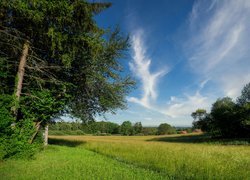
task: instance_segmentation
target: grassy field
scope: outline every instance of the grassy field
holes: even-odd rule
[[[250,145],[224,145],[214,142],[207,143],[202,136],[193,135],[195,136],[115,136],[51,136],[49,147],[44,151],[38,154],[34,160],[10,160],[0,163],[0,175],[1,179],[242,179],[250,179]]]

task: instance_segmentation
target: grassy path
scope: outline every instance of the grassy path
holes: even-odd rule
[[[6,180],[11,179],[26,179],[24,180],[33,179],[85,179],[83,180],[92,179],[129,179],[127,180],[136,179],[169,179],[166,177],[164,177],[156,172],[120,162],[102,155],[87,150],[79,147],[73,147],[58,146],[52,145],[44,151],[37,155],[35,159],[30,161],[26,160],[9,160],[5,162],[0,163],[0,179]]]

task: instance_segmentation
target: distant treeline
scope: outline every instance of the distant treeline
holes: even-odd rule
[[[74,122],[70,122],[58,121],[60,122],[55,122],[49,126],[49,134],[52,135],[82,135],[86,134],[101,135],[161,135],[168,134],[187,133],[192,132],[192,128],[177,128],[173,127],[166,123],[162,124],[158,127],[143,127],[140,121],[133,124],[129,121],[124,121],[121,125],[111,122],[106,121],[96,122],[92,122],[87,124],[76,121]]]

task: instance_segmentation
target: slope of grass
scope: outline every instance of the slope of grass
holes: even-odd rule
[[[54,145],[49,147],[44,151],[37,155],[37,157],[33,160],[9,160],[5,162],[0,162],[0,179],[6,180],[9,179],[24,179],[22,180],[34,179],[82,179],[86,180],[91,179],[129,179],[127,180],[136,179],[166,179],[166,177],[162,176],[158,173],[123,163],[117,161],[107,157],[84,149],[79,147],[75,147],[57,146]]]
[[[249,179],[250,175],[249,166],[250,168],[250,146],[245,145],[240,146],[224,145],[219,144],[203,143],[203,141],[196,141],[197,137],[191,138],[190,143],[187,137],[184,137],[184,143],[181,135],[179,140],[176,136],[161,137],[159,142],[159,137],[130,137],[112,136],[108,137],[80,136],[74,136],[72,137],[59,137],[70,140],[81,141],[85,141],[84,147],[90,150],[112,158],[117,160],[162,173],[169,177],[176,179]],[[171,138],[170,142],[165,138]]]

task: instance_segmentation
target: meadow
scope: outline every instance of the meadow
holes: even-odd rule
[[[33,160],[16,160],[12,159],[0,163],[0,176],[3,179],[250,179],[250,146],[246,141],[245,145],[230,145],[232,144],[245,144],[239,142],[231,142],[224,144],[220,142],[209,142],[204,139],[202,135],[170,135],[168,136],[50,136],[50,145],[43,151],[37,154]]]

